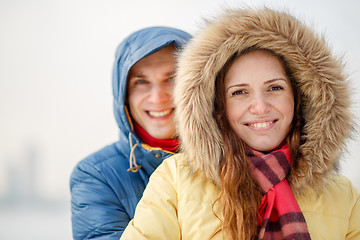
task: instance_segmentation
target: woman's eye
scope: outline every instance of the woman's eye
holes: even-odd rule
[[[271,91],[276,91],[285,89],[281,86],[273,86],[272,87],[271,86],[269,90]]]
[[[241,95],[247,93],[243,90],[237,90],[233,92],[232,93],[233,97],[235,95]]]

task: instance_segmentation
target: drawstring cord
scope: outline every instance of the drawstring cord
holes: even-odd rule
[[[135,149],[138,145],[138,143],[134,144],[136,145],[133,145],[132,140],[132,134],[130,131],[129,135],[129,139],[130,149],[131,149],[129,158],[130,166],[127,170],[129,172],[135,172],[139,171],[137,170],[143,166],[137,164],[136,162],[136,158],[134,152]]]

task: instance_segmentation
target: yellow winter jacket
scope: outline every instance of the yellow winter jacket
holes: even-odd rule
[[[178,239],[191,240],[223,239],[220,226],[221,212],[221,205],[217,199],[219,192],[217,186],[210,182],[200,173],[192,173],[182,154],[178,154],[165,160],[153,174],[141,200],[137,207],[134,219],[129,224],[121,238],[126,240],[133,239],[139,240],[143,239],[166,240]],[[337,174],[322,192],[315,192],[309,187],[304,195],[296,197],[299,205],[303,213],[312,239],[317,240],[339,240],[344,239],[351,240],[360,239],[360,195],[348,179]]]

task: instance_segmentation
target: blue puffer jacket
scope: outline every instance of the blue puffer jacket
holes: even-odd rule
[[[127,77],[130,68],[141,59],[171,44],[179,49],[190,39],[190,35],[180,30],[164,27],[154,27],[140,30],[132,34],[117,47],[113,72],[113,78],[114,112],[120,131],[119,141],[112,144],[91,155],[79,162],[73,171],[70,182],[71,196],[72,226],[74,239],[119,239],[125,228],[134,215],[135,208],[148,182],[149,177],[162,161],[174,153],[163,151],[159,148],[153,148],[143,143],[132,131],[125,105]],[[128,172],[130,157],[133,165],[142,165],[137,172]]]

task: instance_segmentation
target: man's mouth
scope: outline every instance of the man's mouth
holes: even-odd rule
[[[173,112],[174,109],[172,108],[170,109],[169,109],[162,111],[147,111],[147,112],[151,117],[158,118],[166,116]]]

